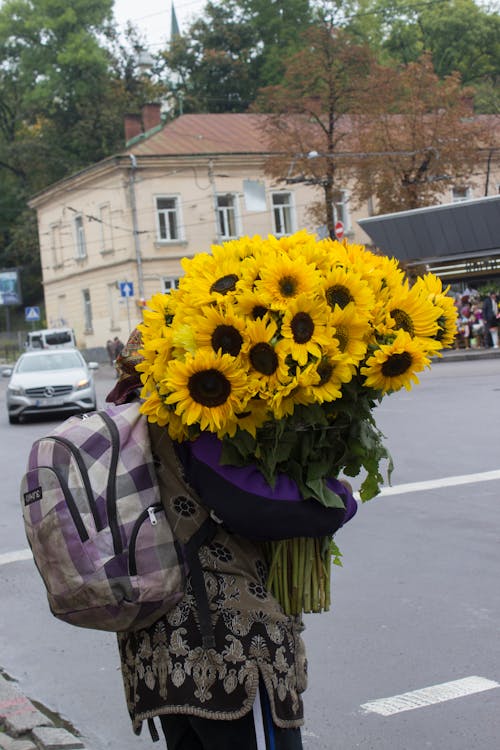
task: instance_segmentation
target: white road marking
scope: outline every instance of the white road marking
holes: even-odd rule
[[[0,565],[30,559],[33,557],[31,550],[29,548],[1,554],[0,555]]]
[[[386,698],[370,701],[360,706],[366,712],[372,712],[385,716],[389,716],[402,712],[419,708],[500,687],[499,683],[489,679],[475,676],[444,683]]]
[[[393,486],[383,487],[378,496],[398,495],[408,493],[456,486],[500,479],[500,470],[495,470],[486,472],[464,475],[454,476],[397,485]],[[355,492],[355,497],[359,500],[359,494]]]
[[[398,495],[415,492],[476,483],[485,481],[500,480],[500,469],[491,471],[473,474],[448,477],[411,483],[402,484],[388,487],[383,487],[378,496]],[[8,553],[0,554],[0,566],[9,563],[32,558],[32,553],[28,548]],[[359,501],[359,493],[355,491],[354,495]]]

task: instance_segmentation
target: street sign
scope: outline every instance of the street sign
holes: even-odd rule
[[[131,282],[119,282],[120,292],[121,297],[128,298],[133,296],[134,294],[134,290],[133,283]]]
[[[344,234],[344,227],[343,222],[339,221],[337,221],[335,225],[335,234],[337,238],[339,240],[343,238]]]
[[[37,305],[33,307],[26,307],[25,310],[25,320],[28,321],[39,321],[40,319],[40,309]]]

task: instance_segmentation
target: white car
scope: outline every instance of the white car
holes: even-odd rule
[[[61,413],[65,415],[95,411],[96,407],[96,394],[92,371],[98,368],[98,362],[86,362],[78,349],[58,349],[26,352],[20,356],[13,369],[4,369],[2,375],[11,377],[7,387],[6,399],[9,422],[13,424],[30,415]]]

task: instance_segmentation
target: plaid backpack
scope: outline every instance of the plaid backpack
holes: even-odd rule
[[[113,406],[86,417],[70,417],[47,436],[35,441],[30,452],[27,471],[21,483],[21,500],[26,533],[38,569],[46,587],[50,609],[57,618],[77,626],[119,632],[147,627],[174,606],[183,597],[187,569],[185,561],[195,562],[198,547],[208,539],[209,527],[198,533],[188,555],[183,554],[166,516],[161,500],[150,443],[146,418],[139,413],[138,401],[120,406]],[[172,461],[168,462],[173,474],[172,492],[185,495],[187,487],[179,475],[173,447],[169,440]]]

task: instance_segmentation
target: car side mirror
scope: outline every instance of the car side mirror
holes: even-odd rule
[[[6,368],[2,369],[2,377],[3,377],[7,378],[11,376],[13,371],[13,368]]]
[[[88,362],[87,365],[90,370],[95,370],[99,369],[99,363],[95,361],[90,361],[92,362]]]

